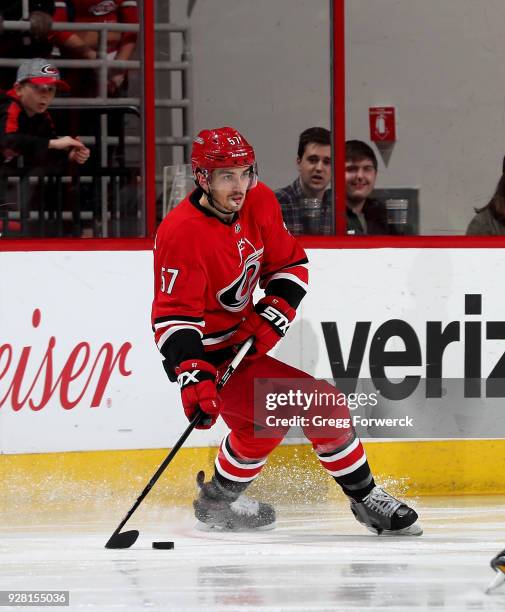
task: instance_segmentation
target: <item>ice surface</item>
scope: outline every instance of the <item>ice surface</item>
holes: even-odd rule
[[[221,610],[240,611],[273,610],[398,611],[415,610],[505,610],[505,588],[487,596],[484,592],[494,575],[489,566],[490,559],[505,546],[505,497],[456,497],[452,498],[423,498],[413,503],[422,517],[425,535],[418,537],[378,537],[368,533],[353,518],[345,502],[278,507],[278,529],[269,532],[230,534],[209,533],[196,530],[190,508],[146,508],[133,516],[125,529],[138,528],[142,535],[130,550],[106,550],[102,547],[128,508],[128,501],[122,511],[115,506],[91,511],[46,514],[42,508],[21,508],[15,513],[3,515],[0,527],[0,589],[70,590],[70,610]],[[175,550],[153,550],[150,543],[155,540],[175,540]]]

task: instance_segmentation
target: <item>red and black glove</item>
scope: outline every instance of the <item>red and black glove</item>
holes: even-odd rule
[[[287,301],[282,298],[271,296],[265,296],[255,305],[254,309],[242,323],[233,337],[236,345],[241,346],[250,336],[254,336],[255,340],[253,347],[251,351],[254,357],[258,357],[269,352],[285,334],[289,328],[291,322],[294,318],[296,313],[295,309],[290,306]]]
[[[191,421],[199,408],[209,417],[200,421],[196,429],[209,429],[216,421],[222,407],[222,401],[217,393],[216,382],[217,372],[215,367],[211,364],[203,360],[196,359],[183,361],[175,369],[175,371],[180,388],[182,401],[186,417]]]

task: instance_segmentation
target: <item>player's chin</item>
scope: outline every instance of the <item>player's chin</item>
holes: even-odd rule
[[[236,212],[240,211],[243,206],[245,199],[246,198],[242,198],[242,199],[238,201],[236,200],[229,200],[228,203],[227,208],[231,211]]]

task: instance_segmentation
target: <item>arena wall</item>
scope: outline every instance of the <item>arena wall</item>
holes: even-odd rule
[[[24,482],[37,475],[52,473],[88,480],[142,482],[142,474],[152,471],[186,426],[176,385],[168,383],[152,338],[149,319],[152,290],[152,255],[150,251],[36,252],[0,252],[0,268],[2,272],[0,366],[0,465],[4,482]],[[413,329],[422,355],[418,364],[387,368],[389,377],[426,376],[428,346],[427,321],[458,325],[460,339],[448,345],[443,357],[443,376],[461,380],[465,375],[465,354],[480,349],[483,379],[487,378],[505,351],[502,340],[487,340],[487,321],[502,321],[501,288],[495,283],[495,271],[505,258],[502,249],[386,249],[310,249],[312,287],[288,336],[274,355],[319,377],[332,377],[329,352],[321,324],[336,323],[343,360],[347,365],[357,322],[370,322],[370,331],[365,343],[360,378],[368,379],[370,348],[384,322],[401,320]],[[448,414],[443,396],[433,414],[434,434],[421,439],[396,432],[393,438],[372,439],[365,445],[375,472],[418,493],[485,493],[505,491],[501,476],[505,454],[500,425],[486,430],[484,382],[482,398],[474,398],[476,413],[447,427]],[[186,468],[178,473],[186,485],[200,462],[210,467],[214,450],[225,430],[222,423],[209,431],[195,431],[178,459]],[[308,446],[296,437],[276,455],[285,458],[289,454],[310,471],[318,469]],[[481,296],[481,314],[467,314],[467,295]],[[470,344],[468,323],[480,324],[482,335],[480,346]],[[404,340],[391,336],[386,349],[400,353],[407,351]],[[289,470],[271,468],[272,477],[289,482]],[[437,436],[438,420],[445,425]],[[383,415],[391,408],[385,403]]]

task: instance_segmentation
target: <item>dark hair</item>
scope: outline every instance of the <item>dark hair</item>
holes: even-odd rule
[[[476,208],[474,212],[481,212],[488,208],[495,219],[505,225],[505,172],[499,180],[494,194],[488,204],[481,208]]]
[[[321,145],[331,145],[331,134],[329,130],[321,127],[312,127],[305,130],[300,134],[298,148],[298,158],[302,159],[306,148],[309,143],[313,143]]]
[[[378,165],[377,158],[373,150],[369,145],[362,141],[356,140],[348,140],[345,144],[345,153],[346,161],[359,161],[363,159],[371,159],[376,172],[378,169]]]

